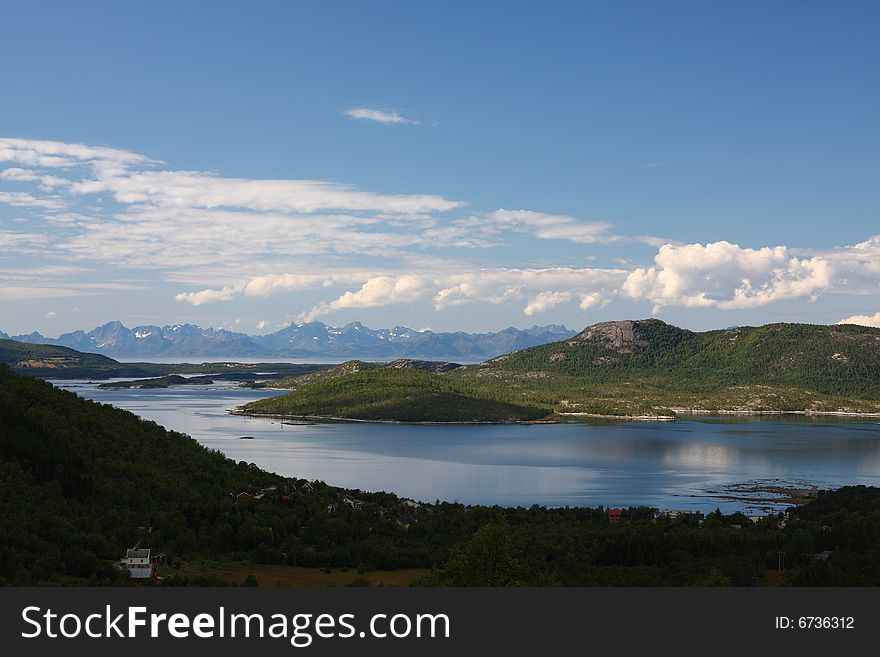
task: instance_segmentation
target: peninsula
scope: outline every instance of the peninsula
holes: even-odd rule
[[[681,414],[806,414],[880,415],[880,329],[851,325],[776,324],[701,332],[678,328],[656,319],[603,322],[588,327],[572,338],[521,350],[474,365],[437,369],[372,364],[364,369],[346,364],[313,375],[287,379],[288,393],[248,404],[237,411],[242,414],[400,422],[488,422],[569,421],[585,417],[645,419],[672,419]]]

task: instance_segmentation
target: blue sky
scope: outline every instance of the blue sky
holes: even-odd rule
[[[31,2],[0,5],[0,293],[0,331],[57,333],[118,319],[130,324],[189,322],[259,333],[307,320],[474,330],[556,323],[577,327],[605,319],[651,316],[696,329],[777,321],[835,322],[848,317],[880,325],[880,202],[879,4],[871,2],[648,2],[594,3],[214,2]]]

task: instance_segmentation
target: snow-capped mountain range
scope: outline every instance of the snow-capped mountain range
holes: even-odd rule
[[[63,334],[56,338],[48,338],[36,332],[26,335],[9,336],[0,331],[0,337],[31,343],[61,345],[85,352],[98,353],[113,357],[254,357],[303,358],[307,357],[376,359],[419,358],[451,360],[483,360],[512,351],[572,337],[576,333],[561,325],[535,326],[529,329],[507,328],[497,332],[483,333],[419,331],[402,326],[373,330],[356,321],[341,327],[334,327],[318,322],[290,326],[268,335],[250,335],[224,329],[202,328],[191,324],[127,327],[116,320],[87,332],[81,330]]]

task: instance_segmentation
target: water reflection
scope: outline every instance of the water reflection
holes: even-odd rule
[[[467,503],[623,506],[641,504],[663,508],[754,509],[746,503],[716,499],[710,492],[724,486],[757,479],[804,480],[824,487],[856,483],[880,485],[880,425],[875,420],[813,421],[802,418],[692,418],[672,423],[611,423],[505,426],[434,426],[341,424],[290,424],[274,420],[229,416],[228,408],[278,393],[236,388],[232,385],[188,386],[154,390],[100,390],[93,384],[82,382],[54,382],[88,398],[112,404],[189,435],[235,459],[248,461],[281,474],[321,479],[332,484],[369,490],[388,490],[419,500],[455,500]]]

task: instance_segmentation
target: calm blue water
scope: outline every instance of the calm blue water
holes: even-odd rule
[[[702,418],[668,422],[636,422],[548,425],[460,425],[298,424],[228,415],[227,409],[279,392],[239,389],[231,385],[185,386],[156,390],[101,390],[85,381],[54,381],[57,386],[70,389],[87,398],[111,404],[190,435],[205,445],[280,474],[323,480],[330,484],[373,491],[386,490],[421,501],[447,500],[468,503],[512,505],[649,506],[678,509],[759,511],[769,506],[719,499],[724,487],[754,481],[828,487],[857,483],[880,486],[880,424],[877,420],[739,419]]]

